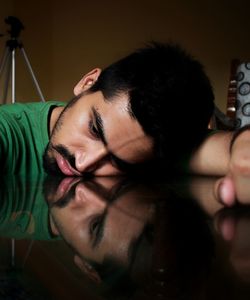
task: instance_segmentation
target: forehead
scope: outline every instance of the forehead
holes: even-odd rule
[[[141,126],[137,120],[134,116],[130,109],[130,105],[127,94],[122,94],[110,100],[105,100],[101,93],[96,107],[101,116],[105,133],[105,135],[110,151],[114,152],[118,156],[127,160],[132,163],[139,162],[152,155],[153,141],[150,137],[146,135]]]

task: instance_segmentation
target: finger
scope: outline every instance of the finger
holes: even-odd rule
[[[234,183],[236,191],[236,197],[238,201],[242,204],[250,204],[250,178],[249,176],[239,175],[238,176],[234,176]]]
[[[222,204],[228,207],[230,207],[236,204],[236,196],[235,185],[231,177],[224,177],[220,179],[215,183],[215,196],[218,201]]]
[[[233,217],[225,217],[219,224],[219,231],[221,235],[225,241],[232,241],[234,239],[236,228],[236,223]]]
[[[232,179],[233,180],[236,193],[237,201],[243,204],[250,204],[250,150],[249,152],[250,146],[250,130],[248,130],[242,133],[238,137],[233,145],[232,150],[232,154],[230,164],[229,166]]]

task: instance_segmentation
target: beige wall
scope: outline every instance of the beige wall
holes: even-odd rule
[[[25,24],[25,29],[21,34],[25,49],[44,94],[47,100],[52,99],[67,100],[72,97],[72,90],[74,85],[84,73],[97,66],[103,67],[149,40],[176,41],[185,47],[194,55],[202,61],[213,83],[216,97],[216,102],[222,110],[225,110],[230,62],[232,58],[250,59],[250,43],[248,37],[250,0],[227,1],[223,0],[198,1],[190,0],[153,0],[126,0],[122,1],[102,0],[89,1],[83,0],[60,1],[56,0],[31,1],[25,0],[0,0],[1,9],[0,32],[7,30],[3,20],[9,13],[17,16]],[[34,87],[21,57],[17,54],[17,93],[19,101],[29,101],[37,99]],[[2,37],[0,46],[4,43]]]

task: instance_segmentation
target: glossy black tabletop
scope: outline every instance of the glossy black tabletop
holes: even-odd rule
[[[1,178],[0,227],[0,299],[228,299],[250,299],[250,210],[247,206],[225,209],[215,200],[213,189],[216,178],[197,177],[171,178],[161,180],[117,178],[97,178],[93,179],[45,177],[41,176],[29,178],[11,176]]]

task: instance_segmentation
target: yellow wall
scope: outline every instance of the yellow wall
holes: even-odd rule
[[[204,1],[184,0],[143,0],[120,0],[97,0],[93,1],[79,0],[64,1],[54,0],[33,1],[23,0],[0,0],[1,9],[0,32],[5,31],[7,27],[3,19],[10,14],[17,16],[24,23],[25,29],[21,34],[22,41],[40,85],[47,100],[52,99],[67,100],[72,97],[72,90],[74,85],[84,73],[97,66],[103,67],[149,40],[166,41],[170,40],[178,42],[186,48],[203,63],[213,83],[216,97],[216,102],[221,109],[225,110],[230,63],[232,58],[246,59],[250,60],[249,23],[250,0],[208,0]],[[29,75],[21,57],[17,53],[17,93],[19,101],[27,101],[36,100],[37,96]],[[1,38],[0,47],[5,39]]]

